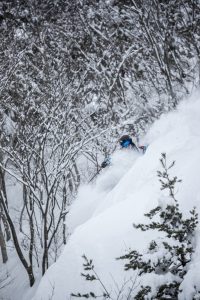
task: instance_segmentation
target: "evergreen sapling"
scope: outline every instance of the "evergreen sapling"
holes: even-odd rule
[[[168,280],[164,283],[156,287],[156,293],[152,286],[141,286],[141,288],[134,299],[138,300],[149,299],[177,299],[180,292],[179,286],[183,280],[186,273],[188,264],[191,260],[193,249],[193,238],[198,222],[198,215],[194,207],[190,212],[190,216],[191,217],[184,219],[179,207],[178,201],[175,197],[175,189],[177,183],[182,182],[176,176],[171,178],[168,171],[173,167],[175,163],[174,161],[168,166],[165,153],[163,153],[160,160],[162,168],[162,171],[158,171],[158,175],[161,186],[161,190],[168,190],[170,203],[165,206],[160,205],[150,211],[150,212],[144,215],[152,221],[148,224],[142,224],[134,225],[134,227],[143,231],[156,230],[164,233],[165,238],[163,238],[151,241],[148,247],[147,253],[142,254],[137,251],[133,250],[126,254],[118,258],[119,259],[127,260],[125,266],[125,270],[138,270],[138,275],[140,276],[147,273],[152,273],[159,275],[171,274],[171,282]],[[154,222],[153,219],[156,215],[160,216]]]
[[[71,296],[81,298],[87,298],[85,299],[92,298],[103,298],[103,299],[107,298],[111,298],[109,293],[107,290],[107,289],[97,273],[96,273],[93,262],[92,260],[87,258],[86,255],[83,255],[84,263],[83,262],[84,271],[87,271],[87,273],[81,273],[81,277],[82,275],[84,277],[86,281],[98,281],[101,286],[103,290],[103,294],[101,295],[97,295],[93,292],[92,291],[88,293],[85,294],[77,293],[78,294],[72,293]]]

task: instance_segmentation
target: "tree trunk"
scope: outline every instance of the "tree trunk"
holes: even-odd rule
[[[0,213],[2,218],[2,222],[5,230],[6,236],[6,241],[9,241],[11,238],[11,234],[10,230],[9,225],[3,212],[2,208],[0,207],[1,212]]]
[[[67,198],[66,183],[65,178],[64,176],[64,180],[63,195],[63,207],[65,213],[66,210]],[[64,213],[63,220],[63,244],[66,245],[66,225],[65,220],[66,222],[66,216]]]
[[[20,246],[16,232],[15,227],[10,217],[9,213],[7,209],[7,207],[4,201],[4,197],[2,193],[2,191],[0,191],[0,201],[2,205],[8,222],[11,230],[12,236],[16,251],[17,251],[18,256],[24,267],[27,273],[29,278],[30,286],[32,287],[35,281],[32,265],[28,265],[28,264],[24,256],[20,247]]]
[[[2,256],[3,263],[6,263],[8,261],[8,257],[7,252],[6,245],[2,229],[1,224],[1,216],[0,218],[0,245]]]
[[[44,249],[42,263],[42,275],[44,275],[46,270],[48,269],[48,233],[47,226],[46,222],[47,223],[46,217],[45,215],[44,222]]]

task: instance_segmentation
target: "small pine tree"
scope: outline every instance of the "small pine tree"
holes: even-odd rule
[[[175,192],[176,184],[181,181],[176,177],[170,178],[169,170],[174,166],[175,162],[172,162],[168,167],[166,160],[166,154],[163,153],[160,160],[163,170],[158,172],[158,176],[161,183],[161,190],[168,190],[171,203],[164,208],[161,206],[157,206],[144,216],[148,217],[151,221],[158,213],[160,217],[158,221],[153,221],[149,224],[142,224],[134,225],[134,227],[142,230],[143,231],[152,230],[157,230],[165,234],[165,239],[155,241],[151,241],[148,247],[148,251],[146,254],[142,254],[134,250],[118,258],[129,261],[125,265],[125,270],[136,269],[139,271],[139,276],[145,273],[165,274],[170,273],[174,275],[174,279],[172,282],[168,282],[157,287],[156,295],[154,295],[152,299],[178,299],[179,289],[181,283],[187,271],[187,264],[191,261],[191,257],[193,252],[193,247],[192,242],[195,230],[198,223],[198,215],[194,207],[190,214],[190,218],[184,219],[180,211],[178,202],[175,197]],[[143,287],[142,285],[140,290],[134,299],[140,300],[147,299],[146,296],[151,292],[152,288],[149,286]],[[157,256],[155,255],[162,252],[162,256]]]
[[[199,287],[198,289],[195,285],[194,288],[195,292],[194,292],[192,300],[200,300],[200,292]]]
[[[81,277],[82,275],[84,277],[86,281],[98,281],[101,286],[103,290],[103,294],[98,296],[93,292],[92,291],[88,293],[84,294],[78,293],[77,294],[73,293],[70,295],[73,297],[84,298],[88,299],[89,298],[104,298],[102,299],[110,298],[110,295],[107,289],[97,273],[96,273],[93,262],[92,260],[87,258],[86,255],[83,255],[84,263],[83,262],[84,271],[87,271],[87,273],[81,273]]]

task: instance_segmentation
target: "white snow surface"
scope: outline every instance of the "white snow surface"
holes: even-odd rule
[[[185,216],[195,205],[200,214],[200,187],[199,183],[200,165],[200,97],[198,93],[181,103],[175,111],[164,115],[157,121],[153,125],[141,142],[149,145],[145,155],[140,155],[129,150],[116,152],[112,158],[112,165],[103,171],[94,183],[81,187],[77,198],[68,217],[69,227],[72,233],[66,246],[58,261],[51,266],[42,279],[32,300],[65,300],[70,298],[70,294],[79,292],[84,293],[93,291],[101,295],[101,288],[97,282],[87,282],[80,275],[83,270],[83,262],[82,255],[85,254],[89,258],[93,259],[96,271],[107,288],[114,298],[127,279],[136,280],[135,287],[141,283],[134,272],[125,272],[123,268],[124,262],[114,259],[126,253],[128,248],[144,251],[150,241],[162,234],[152,231],[143,232],[133,228],[132,224],[149,221],[143,214],[156,207],[162,198],[167,196],[165,191],[161,191],[157,175],[157,170],[161,170],[160,161],[161,153],[166,152],[168,162],[176,161],[175,165],[171,171],[171,175],[176,176],[182,180],[177,189],[176,196],[180,204],[180,208]],[[195,252],[187,274],[181,286],[183,291],[179,299],[184,300],[191,300],[194,290],[194,285],[200,288],[200,237],[198,228],[196,236],[196,245]],[[148,274],[141,280],[144,285],[154,281],[157,283],[167,279],[160,275],[154,276]],[[129,281],[125,286],[131,286]]]

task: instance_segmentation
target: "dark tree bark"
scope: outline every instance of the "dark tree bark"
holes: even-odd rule
[[[7,253],[6,244],[2,229],[1,222],[1,214],[0,216],[0,245],[2,256],[3,263],[6,263],[8,261],[8,257]]]
[[[16,251],[20,260],[22,263],[28,275],[30,284],[30,287],[32,287],[35,281],[34,275],[33,272],[33,267],[31,264],[29,265],[24,256],[20,246],[16,232],[15,227],[9,214],[8,209],[4,201],[3,194],[2,196],[2,191],[0,191],[1,192],[0,197],[0,202],[2,205],[8,222],[11,230],[12,236]]]

